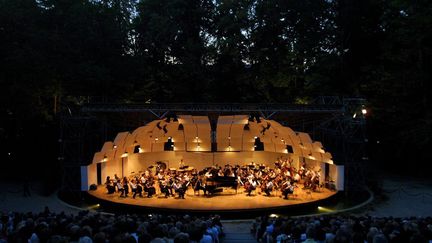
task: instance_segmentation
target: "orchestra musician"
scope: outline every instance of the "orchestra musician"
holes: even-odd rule
[[[251,192],[254,190],[256,190],[257,185],[257,181],[253,179],[249,179],[249,180],[245,182],[244,186],[245,190],[246,193],[247,191],[247,196],[251,196]]]
[[[129,188],[128,183],[129,185],[127,177],[125,176],[122,181],[123,190],[124,194],[124,197],[127,197],[128,196]]]
[[[120,197],[125,197],[124,194],[124,190],[123,185],[121,181],[122,180],[118,180],[116,183],[117,189],[119,193],[120,191]]]
[[[115,187],[113,182],[110,178],[110,176],[107,176],[105,184],[106,186],[106,188],[108,192],[108,194],[113,194],[115,191]]]
[[[270,168],[262,164],[258,164],[252,163],[248,165],[238,166],[240,165],[232,166],[228,164],[223,167],[219,166],[208,167],[200,171],[193,169],[182,169],[178,170],[174,169],[165,169],[166,165],[158,164],[156,172],[148,170],[140,171],[141,177],[130,176],[130,183],[126,176],[122,179],[115,175],[118,180],[113,180],[108,176],[106,180],[105,185],[109,194],[114,193],[116,187],[117,187],[121,197],[127,197],[130,185],[133,193],[133,199],[137,195],[142,196],[142,189],[147,193],[147,197],[151,197],[156,194],[155,181],[159,181],[156,186],[165,197],[174,196],[173,193],[178,193],[180,198],[184,198],[189,185],[191,184],[195,194],[203,189],[205,195],[221,191],[219,187],[236,186],[235,190],[239,184],[244,187],[247,196],[251,196],[252,192],[259,186],[263,195],[270,196],[272,191],[281,191],[284,199],[288,199],[289,195],[294,193],[294,189],[298,183],[304,184],[305,188],[315,191],[320,186],[319,182],[320,172],[306,167],[306,163],[302,163],[301,168],[298,170],[292,166],[292,160],[286,159],[279,159],[275,164],[275,168]]]
[[[151,177],[148,181],[147,179],[146,185],[145,183],[144,191],[147,192],[147,197],[150,198],[156,193],[156,189],[155,189],[153,180]]]
[[[198,191],[198,196],[199,194],[199,190],[203,190],[204,192],[205,197],[207,194],[205,179],[207,177],[203,176],[199,176],[195,183],[193,189],[194,187],[194,195],[196,191],[197,193]]]
[[[138,193],[139,197],[143,197],[142,194],[142,189],[141,184],[140,186],[137,182],[139,181],[136,179],[132,179],[129,184],[130,184],[132,192],[133,192],[133,196],[134,200],[136,196]]]
[[[169,185],[168,184],[167,180],[160,180],[159,184],[161,192],[165,194],[165,198],[168,198],[171,193],[171,189]]]
[[[263,183],[264,187],[264,190],[263,191],[267,194],[265,195],[270,196],[270,194],[273,189],[274,185],[272,180],[268,180],[267,182]]]
[[[286,180],[281,186],[281,190],[282,194],[284,197],[284,199],[288,199],[288,195],[294,193],[294,190],[295,186],[291,184],[289,180]]]
[[[183,182],[185,181],[178,180],[177,181],[173,183],[173,187],[174,191],[178,193],[179,194],[179,198],[184,199],[185,199],[184,194],[185,196],[186,188],[187,188],[186,183]]]

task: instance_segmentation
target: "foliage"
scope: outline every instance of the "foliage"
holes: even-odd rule
[[[422,160],[431,159],[425,151],[431,144],[431,101],[430,86],[431,66],[432,2],[425,0],[368,0],[362,1],[346,0],[142,0],[0,0],[0,62],[1,114],[7,121],[9,112],[23,124],[50,124],[64,101],[77,97],[100,96],[106,99],[125,102],[244,102],[294,102],[322,95],[365,96],[369,101],[371,110],[370,124],[371,140],[380,140],[385,152],[395,145],[409,147],[418,151]],[[395,153],[391,159],[397,159],[404,155]],[[6,139],[3,131],[1,141]],[[7,126],[2,124],[1,131]]]

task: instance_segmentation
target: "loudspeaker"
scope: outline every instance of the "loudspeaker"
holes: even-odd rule
[[[286,150],[287,148],[288,153],[293,153],[293,149],[291,145],[286,145]]]
[[[134,148],[134,152],[132,153],[139,153],[140,149],[140,145],[136,145]]]
[[[89,188],[89,190],[93,190],[93,191],[97,189],[97,185],[95,184],[91,184]]]

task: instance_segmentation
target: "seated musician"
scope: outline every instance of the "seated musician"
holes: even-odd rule
[[[116,175],[118,174],[114,174],[114,178],[116,182],[120,181],[120,178]]]
[[[186,184],[180,180],[176,180],[178,181],[174,182],[173,187],[176,193],[177,192],[179,194],[179,198],[183,199],[186,197],[184,197],[186,190]]]
[[[129,192],[129,188],[128,184],[129,184],[127,177],[125,176],[122,181],[124,196],[125,197],[127,197]]]
[[[155,186],[154,188],[154,183],[152,179],[150,179],[150,181],[149,179],[145,185],[144,190],[146,193],[147,191],[147,197],[150,198],[156,193]]]
[[[270,197],[270,194],[273,189],[274,184],[273,184],[272,180],[270,180],[266,182],[265,185],[264,191],[268,197],[269,195]]]
[[[311,187],[310,185],[311,190],[315,191],[319,190],[320,184],[320,170],[318,171],[313,173],[313,175],[311,179]]]
[[[212,173],[211,169],[207,169],[206,173],[205,174],[206,179],[207,178],[211,178],[212,177]]]
[[[301,177],[299,173],[295,173],[294,177],[293,178],[294,182],[298,183],[299,181],[300,183]]]
[[[167,180],[160,180],[160,186],[159,184],[160,188],[162,194],[163,193],[165,194],[165,198],[168,198],[171,193],[171,189],[169,185],[168,184]]]
[[[257,184],[256,180],[253,180],[251,179],[247,181],[246,182],[244,186],[246,193],[247,191],[247,196],[251,196],[251,192],[256,189]]]
[[[137,183],[137,179],[132,179],[129,184],[130,184],[132,192],[133,192],[133,196],[134,200],[136,196],[138,193],[139,197],[142,197],[142,187]]]
[[[290,180],[288,179],[282,184],[281,188],[282,194],[284,197],[284,199],[288,199],[288,195],[291,194],[293,194],[294,190],[294,185],[291,185]]]
[[[122,193],[120,195],[120,197],[125,197],[124,194],[124,190],[123,185],[121,181],[122,180],[118,180],[116,183],[117,188],[118,192]]]
[[[207,177],[203,176],[199,176],[194,185],[194,193],[197,192],[198,192],[198,196],[199,194],[199,190],[203,190],[204,191],[204,195],[207,195],[207,193],[205,179]]]
[[[111,179],[110,180],[110,176],[107,176],[105,184],[108,192],[108,194],[113,194],[115,191],[115,187]]]

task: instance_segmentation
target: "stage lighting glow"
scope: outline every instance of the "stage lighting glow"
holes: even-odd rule
[[[363,115],[366,115],[367,114],[367,110],[365,108],[361,108],[363,109],[361,110]]]
[[[259,137],[255,136],[254,139],[257,139]]]
[[[353,119],[356,118],[357,114],[355,112],[353,115]]]
[[[93,204],[95,205],[91,205],[87,207],[87,209],[92,210],[92,209],[96,209],[100,207],[100,204]]]
[[[318,211],[327,213],[334,212],[334,210],[320,206],[317,207]]]
[[[138,147],[139,153],[143,153],[144,151],[141,147],[139,149]]]
[[[280,216],[277,214],[270,214],[269,218],[270,217],[273,218],[277,218]]]
[[[113,148],[116,149],[117,147],[117,145],[114,145]]]
[[[158,138],[156,136],[155,140],[158,141]]]

